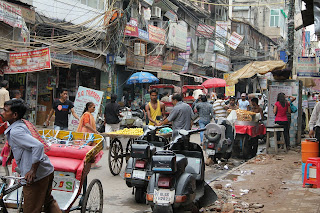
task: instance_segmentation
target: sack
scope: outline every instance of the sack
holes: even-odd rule
[[[290,105],[291,113],[296,113],[298,109],[297,108],[297,107],[293,105],[292,101],[290,99]]]

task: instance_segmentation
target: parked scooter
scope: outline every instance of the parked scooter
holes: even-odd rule
[[[168,150],[158,151],[152,156],[152,171],[155,173],[151,176],[147,190],[147,202],[151,207],[154,212],[173,212],[179,209],[187,211],[198,212],[201,207],[208,206],[215,202],[217,196],[210,186],[207,185],[204,180],[205,170],[204,158],[202,149],[198,144],[190,142],[190,135],[204,130],[206,129],[190,130],[191,131],[181,130],[173,133],[174,140],[171,142]]]
[[[134,127],[142,127],[143,125],[143,120],[142,120],[144,115],[142,110],[140,109],[134,109],[134,110],[127,107],[126,107],[121,110],[121,112],[122,116],[120,124],[120,126],[125,128],[125,127],[129,128]]]
[[[158,150],[162,150],[168,144],[168,140],[161,136],[157,136],[155,132],[159,129],[164,128],[164,126],[145,126],[144,129],[144,133],[139,139],[135,140],[131,147],[131,156],[128,161],[125,171],[125,177],[126,183],[128,187],[133,187],[133,192],[135,195],[135,199],[137,203],[145,203],[146,194],[146,190],[148,185],[149,180],[152,174],[151,167],[151,158],[154,153]]]
[[[234,129],[231,123],[227,120],[223,120],[218,124],[214,123],[210,123],[206,126],[206,130],[204,134],[205,135],[205,139],[204,143],[206,148],[206,152],[209,159],[210,158],[215,162],[216,162],[222,158],[228,160],[231,156],[232,152],[232,148],[234,141],[235,138]]]

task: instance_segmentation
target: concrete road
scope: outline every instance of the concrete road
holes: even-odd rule
[[[104,154],[101,160],[98,164],[102,166],[101,168],[95,170],[91,170],[89,177],[89,183],[92,179],[97,178],[102,182],[104,193],[104,212],[123,213],[128,212],[135,213],[150,212],[151,208],[147,205],[143,204],[138,204],[135,202],[134,195],[132,195],[132,188],[127,187],[123,178],[124,174],[125,164],[125,160],[123,165],[122,170],[119,176],[114,176],[110,173],[108,165],[108,150],[104,150]],[[222,170],[218,171],[214,171],[214,169],[210,167],[206,167],[206,181],[212,180],[226,172]],[[200,139],[199,133],[191,136],[191,141],[199,143]],[[123,141],[124,148],[127,142]]]

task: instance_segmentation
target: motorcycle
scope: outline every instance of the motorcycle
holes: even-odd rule
[[[121,117],[120,126],[123,128],[140,127],[144,126],[143,125],[143,120],[142,120],[144,116],[143,111],[140,109],[131,109],[127,107],[124,107],[121,111],[122,119]]]
[[[227,161],[231,156],[232,152],[232,148],[234,141],[235,138],[234,129],[231,123],[227,120],[223,120],[218,124],[214,123],[210,123],[206,126],[206,130],[204,134],[205,135],[205,139],[204,143],[206,148],[206,152],[209,159],[210,158],[215,162],[216,162],[222,158],[226,159]]]
[[[145,203],[146,191],[148,184],[150,178],[152,174],[151,167],[151,158],[154,153],[158,150],[162,150],[168,143],[167,139],[161,136],[156,136],[156,131],[159,129],[164,128],[164,126],[145,126],[144,129],[144,134],[136,140],[134,142],[131,146],[131,155],[127,163],[125,171],[125,177],[126,183],[129,188],[133,187],[133,194],[135,195],[135,199],[137,203]]]
[[[174,140],[169,145],[168,150],[157,151],[152,157],[152,169],[153,173],[150,179],[146,196],[147,202],[151,207],[154,212],[172,212],[179,210],[198,212],[201,207],[208,206],[215,202],[217,196],[210,186],[207,185],[204,180],[205,170],[204,158],[202,149],[198,144],[190,142],[190,135],[204,130],[206,129],[190,130],[191,131],[181,130],[173,133]]]

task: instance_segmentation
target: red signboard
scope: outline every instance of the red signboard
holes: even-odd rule
[[[136,19],[132,18],[131,18],[129,22],[127,24],[125,30],[125,35],[135,37],[139,37],[138,25],[138,21]]]
[[[20,73],[39,71],[45,69],[51,69],[51,63],[50,52],[49,48],[44,48],[42,49],[22,52],[10,53],[9,56],[9,69],[5,70],[5,74]]]
[[[166,31],[163,29],[156,27],[152,25],[150,25],[148,26],[149,36],[149,40],[156,43],[165,44],[166,35]]]

